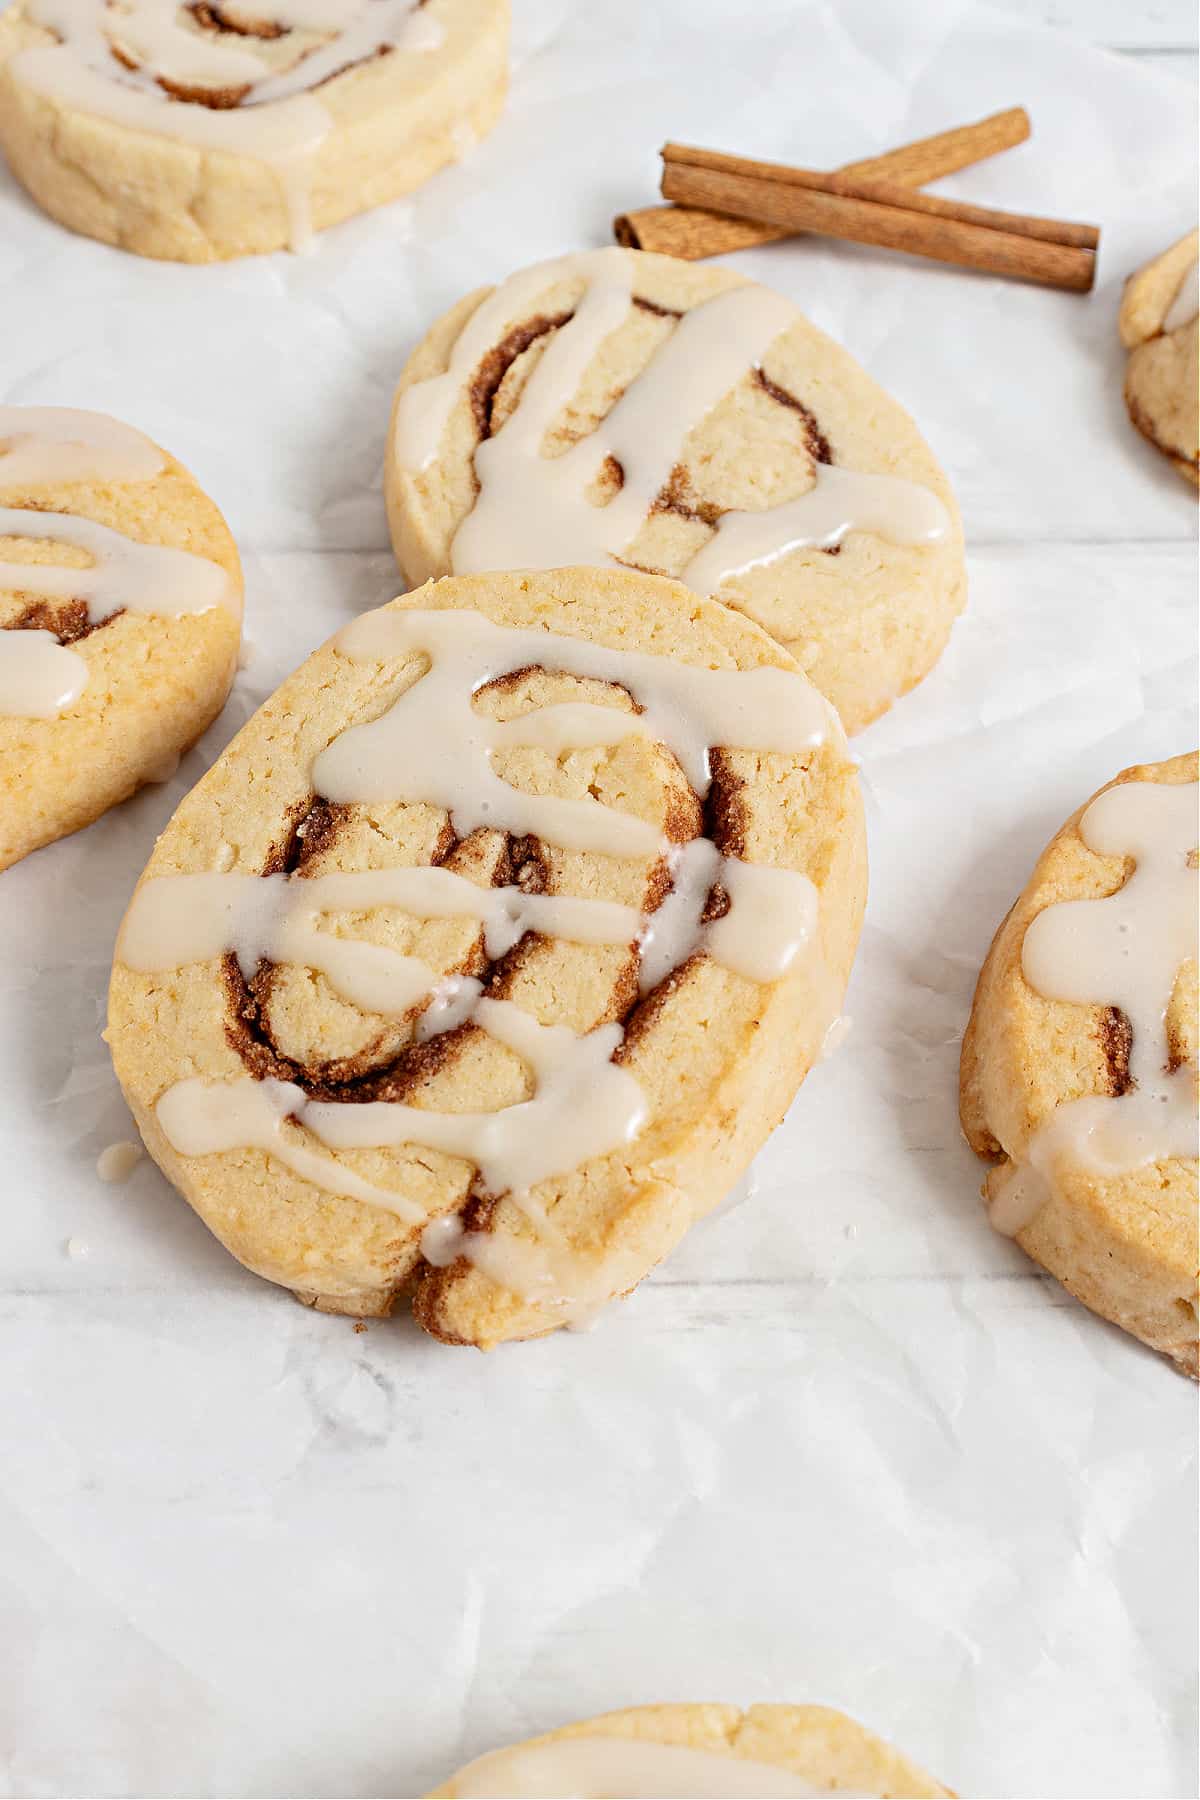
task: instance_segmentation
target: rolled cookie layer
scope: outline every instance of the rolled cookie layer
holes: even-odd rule
[[[238,554],[221,514],[183,467],[139,432],[103,415],[56,408],[2,407],[0,411],[0,868],[89,822],[147,781],[162,779],[220,711],[235,673],[240,637],[242,585]]]
[[[493,126],[507,88],[508,0],[194,0],[139,0],[118,10],[95,0],[17,0],[0,21],[0,144],[18,178],[48,214],[72,229],[148,257],[205,262],[306,244],[313,232],[411,191]]]
[[[981,974],[961,1059],[961,1116],[968,1142],[992,1164],[983,1189],[993,1221],[1089,1307],[1165,1354],[1193,1377],[1197,1372],[1197,759],[1194,754],[1126,770],[1075,814],[1051,842],[993,943]]]
[[[404,369],[396,399],[388,450],[386,489],[395,552],[410,583],[440,574],[582,563],[630,566],[674,576],[740,610],[782,643],[835,705],[848,731],[858,730],[924,677],[939,657],[966,592],[961,530],[950,486],[909,416],[838,346],[781,296],[725,270],[617,248],[559,258],[468,296],[433,326]]]
[[[308,661],[256,715],[184,803],[157,845],[121,932],[110,997],[110,1038],[117,1071],[152,1155],[243,1263],[327,1310],[379,1316],[410,1290],[419,1322],[444,1340],[487,1346],[571,1323],[633,1287],[728,1190],[786,1109],[840,1006],[864,906],[865,853],[858,781],[833,712],[771,639],[739,616],[655,576],[583,569],[438,581],[356,622]]]

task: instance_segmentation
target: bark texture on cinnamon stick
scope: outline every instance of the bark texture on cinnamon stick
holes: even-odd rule
[[[667,198],[713,211],[877,246],[984,271],[1081,292],[1093,285],[1098,232],[1091,226],[1015,215],[917,194],[889,185],[885,191],[843,174],[830,176],[670,145],[666,148],[661,189]]]
[[[1032,238],[1095,250],[1099,242],[1099,229],[1091,225],[1014,213],[924,194],[902,182],[846,169],[826,172],[744,158],[717,151],[669,143],[662,150],[665,183],[667,167],[682,166],[876,202],[922,212],[928,215],[974,223]]]
[[[1027,111],[1018,106],[840,168],[836,175],[852,178],[888,180],[916,187],[953,173],[1027,140],[1032,131]],[[619,215],[614,221],[615,239],[626,247],[654,251],[693,261],[775,241],[794,234],[793,227],[731,217],[707,209],[672,204],[645,208]]]

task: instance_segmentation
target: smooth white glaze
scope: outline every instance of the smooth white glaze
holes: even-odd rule
[[[68,408],[0,406],[0,490],[75,483],[137,482],[151,479],[165,468],[165,457],[155,444],[140,432],[108,415]]]
[[[0,631],[0,717],[51,718],[74,704],[87,684],[87,664],[78,653],[59,643],[51,631],[37,629]]]
[[[1197,1156],[1195,1069],[1186,1064],[1170,1071],[1164,1021],[1181,964],[1197,954],[1197,872],[1191,858],[1197,845],[1197,785],[1135,781],[1109,788],[1089,806],[1078,827],[1084,843],[1099,855],[1130,858],[1135,866],[1121,887],[1103,899],[1060,902],[1044,909],[1025,931],[1021,967],[1030,986],[1048,999],[1118,1008],[1131,1026],[1130,1090],[1120,1096],[1091,1095],[1060,1105],[997,1183],[989,1214],[995,1227],[1011,1236],[1028,1226],[1053,1193],[1062,1172],[1082,1168],[1102,1178],[1162,1160]]]
[[[530,375],[513,412],[474,452],[478,497],[455,535],[450,556],[455,574],[512,568],[537,568],[618,562],[634,540],[684,451],[688,436],[726,395],[763,362],[770,346],[800,318],[791,301],[754,283],[741,284],[687,310],[645,366],[594,429],[558,456],[543,455],[545,434],[569,404],[605,339],[625,321],[632,303],[635,262],[630,253],[614,248],[566,257],[520,272],[492,292],[469,319],[452,350],[447,371],[405,389],[397,403],[394,440],[399,465],[417,473],[433,460],[450,413],[469,388],[480,362],[513,323],[536,311],[538,300],[560,282],[583,280],[583,291],[569,320],[554,333]],[[709,540],[684,568],[680,578],[698,592],[711,593],[736,576],[807,547],[832,548],[852,531],[867,531],[904,545],[933,544],[950,530],[946,508],[932,491],[904,479],[814,463],[814,485],[805,495],[772,508],[724,514]],[[621,486],[606,504],[597,505],[588,493],[611,458],[621,468]]]
[[[238,606],[227,570],[212,561],[173,547],[139,542],[85,517],[0,507],[0,536],[51,542],[83,551],[93,560],[85,567],[0,560],[0,588],[53,601],[84,601],[90,624],[100,624],[119,610],[173,616],[205,612],[221,605]],[[44,630],[0,629],[0,716],[52,717],[75,703],[87,684],[87,661]]]
[[[138,542],[89,518],[73,514],[0,506],[0,537],[55,544],[83,552],[90,560],[85,568],[0,559],[0,588],[54,602],[83,601],[91,625],[99,624],[119,610],[175,616],[239,604],[231,580],[221,565],[177,548]],[[166,466],[161,451],[145,436],[106,415],[55,408],[0,407],[0,493],[79,483],[135,483],[152,479]],[[0,716],[53,717],[78,701],[87,683],[87,661],[77,651],[58,643],[50,630],[0,629]]]

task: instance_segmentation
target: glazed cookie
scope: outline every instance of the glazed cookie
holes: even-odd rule
[[[994,1164],[983,1187],[993,1225],[1010,1236],[1088,1306],[1168,1356],[1191,1375],[1197,1374],[1197,759],[1195,754],[1125,771],[1068,821],[1043,854],[1030,882],[996,935],[981,974],[962,1055],[960,1115],[971,1148]]]
[[[18,178],[47,213],[72,229],[148,257],[205,262],[306,244],[312,232],[405,194],[457,157],[497,121],[507,88],[508,0],[195,0],[136,0],[117,8],[98,0],[17,0],[0,20],[0,144]]]
[[[157,845],[122,928],[110,994],[109,1035],[117,1072],[151,1154],[227,1247],[249,1267],[329,1311],[382,1316],[410,1288],[420,1324],[443,1340],[484,1346],[547,1332],[630,1290],[729,1189],[788,1106],[839,1007],[862,918],[866,861],[858,783],[835,715],[782,650],[750,622],[672,582],[632,572],[582,569],[442,580],[355,621],[284,683],[187,798]]]
[[[910,419],[841,348],[805,320],[790,302],[726,269],[691,265],[666,256],[611,248],[544,263],[464,299],[433,327],[402,372],[389,436],[386,489],[393,544],[409,582],[451,572],[615,562],[672,575],[750,616],[780,642],[835,705],[848,731],[860,729],[927,674],[943,648],[966,591],[961,530],[949,484]]]
[[[183,467],[139,432],[104,415],[54,408],[0,407],[0,868],[87,824],[148,781],[163,779],[222,708],[235,672],[240,636],[242,585],[238,555],[222,516]]]
[[[944,1796],[950,1793],[883,1741],[837,1710],[814,1706],[758,1705],[745,1710],[711,1703],[638,1707],[576,1724],[476,1760],[436,1790],[429,1800],[465,1800],[478,1796],[528,1797],[573,1795],[582,1797],[721,1796],[809,1796],[847,1794],[866,1796]]]
[[[1132,422],[1143,435],[1160,450],[1191,483],[1200,485],[1200,292],[1197,262],[1200,232],[1193,230],[1127,280],[1118,321],[1122,342],[1130,352],[1125,379],[1125,399]]]

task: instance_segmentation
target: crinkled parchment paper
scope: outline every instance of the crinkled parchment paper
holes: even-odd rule
[[[955,1112],[958,1041],[985,945],[1046,839],[1077,803],[1127,762],[1167,756],[1193,743],[1195,556],[1190,492],[1127,425],[1114,317],[1123,274],[1195,222],[1192,92],[968,5],[525,2],[511,107],[496,134],[418,196],[329,233],[311,258],[274,257],[203,269],[151,264],[64,233],[0,174],[0,398],[108,409],[147,430],[191,466],[225,510],[247,560],[250,658],[224,716],[171,780],[0,878],[0,1779],[12,1794],[412,1794],[485,1747],[600,1710],[655,1699],[825,1700],[864,1718],[968,1796],[1195,1795],[1196,1396],[1168,1367],[1085,1312],[987,1228]],[[985,203],[1099,221],[1104,235],[1097,291],[1083,299],[810,239],[753,253],[739,266],[789,293],[912,409],[957,484],[972,549],[970,606],[936,675],[857,742],[869,808],[873,885],[843,1049],[815,1073],[754,1169],[754,1193],[696,1231],[678,1256],[594,1331],[481,1356],[432,1344],[402,1318],[360,1334],[242,1273],[144,1161],[123,1187],[96,1178],[97,1152],[131,1130],[99,1035],[113,934],[134,879],[178,799],[283,674],[334,627],[397,590],[380,494],[385,418],[400,363],[430,320],[461,293],[538,257],[605,241],[613,212],[651,200],[664,137],[829,166],[1017,102],[1033,113],[1034,140],[944,186]]]

